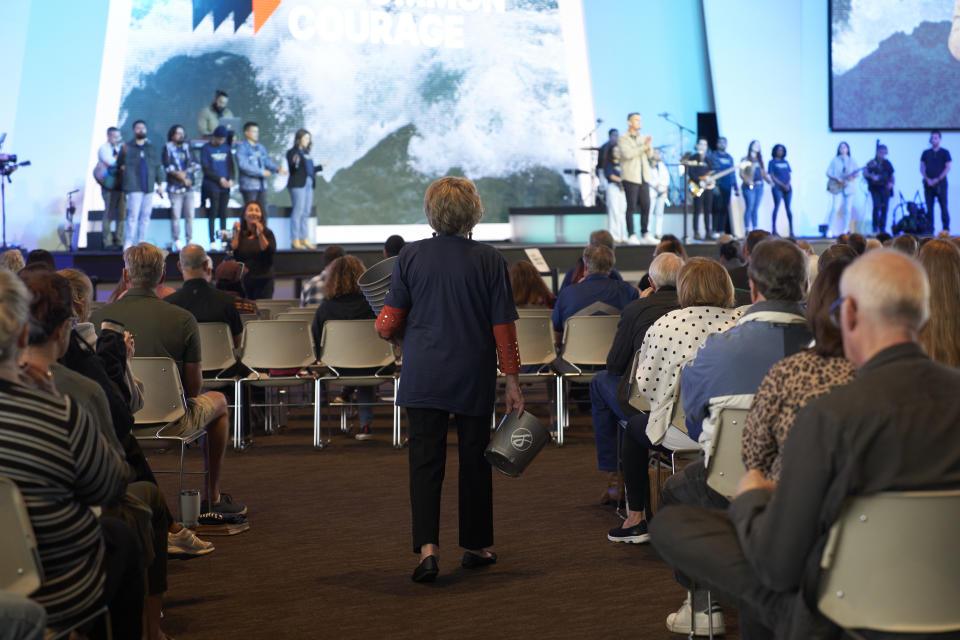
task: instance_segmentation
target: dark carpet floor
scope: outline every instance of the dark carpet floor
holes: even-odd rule
[[[451,431],[441,526],[440,578],[432,585],[414,584],[409,577],[418,559],[411,551],[406,450],[395,450],[390,443],[389,411],[377,411],[373,441],[361,442],[335,431],[328,449],[313,451],[308,415],[290,413],[285,430],[267,437],[256,431],[254,446],[242,453],[228,451],[222,489],[248,505],[251,530],[238,536],[206,538],[217,546],[211,555],[189,559],[171,559],[163,629],[177,640],[217,638],[615,638],[681,638],[665,629],[664,618],[681,604],[685,594],[651,546],[616,544],[606,541],[606,531],[620,522],[612,509],[597,504],[604,477],[598,472],[589,415],[575,413],[565,447],[547,446],[521,478],[513,479],[494,473],[496,546],[500,559],[494,567],[467,572],[458,565],[463,550],[456,546],[456,431]],[[727,611],[727,637],[736,637],[735,613]],[[155,467],[172,464],[172,454],[151,456]],[[161,480],[169,500],[176,491],[170,475]],[[199,464],[199,450],[188,451],[191,466]]]

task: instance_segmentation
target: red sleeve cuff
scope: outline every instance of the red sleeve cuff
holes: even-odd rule
[[[384,305],[377,318],[375,327],[379,335],[383,338],[388,340],[393,338],[400,330],[405,320],[407,310],[391,307]]]
[[[518,346],[516,327],[514,322],[503,324],[498,324],[493,326],[493,330],[497,348],[498,364],[500,371],[505,374],[514,374],[519,373],[521,366],[520,356]]]

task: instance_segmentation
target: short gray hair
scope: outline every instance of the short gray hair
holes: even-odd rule
[[[208,257],[205,251],[200,245],[194,244],[189,244],[180,251],[179,261],[182,268],[188,270],[195,271],[204,269],[208,262]]]
[[[684,262],[680,256],[670,252],[665,252],[655,257],[651,263],[648,272],[649,279],[658,287],[669,286],[676,286],[677,275]]]
[[[164,273],[164,257],[160,249],[153,245],[146,242],[142,242],[126,249],[123,253],[124,264],[132,287],[154,289],[159,285]]]
[[[468,179],[448,176],[437,180],[428,187],[424,199],[424,210],[430,226],[439,233],[467,235],[479,221],[484,213],[479,194],[473,182]]]
[[[843,273],[840,284],[840,295],[854,299],[859,310],[869,316],[874,315],[885,322],[904,325],[919,332],[930,316],[930,290],[928,278],[922,266],[914,259],[895,249],[882,248],[874,250],[856,259]]]
[[[591,274],[609,274],[615,264],[615,259],[613,251],[608,247],[600,245],[598,246],[589,246],[584,250],[583,257],[585,265]]]
[[[18,249],[10,249],[0,254],[0,266],[9,270],[14,273],[17,273],[25,267],[25,261],[22,252]]]
[[[615,242],[612,235],[608,230],[602,229],[591,232],[588,242],[588,246],[605,246],[613,250],[615,249]]]
[[[93,289],[92,282],[86,274],[79,270],[71,268],[67,268],[56,272],[68,281],[70,285],[73,303],[75,310],[78,304],[81,310],[78,314],[78,320],[85,323],[89,318],[92,303],[93,293]]]
[[[21,279],[11,271],[4,269],[0,269],[0,362],[5,363],[17,353],[16,342],[29,318],[29,306],[32,296]]]

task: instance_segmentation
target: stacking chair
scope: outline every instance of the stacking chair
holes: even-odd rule
[[[241,320],[245,326],[249,321],[261,319],[259,314],[240,314]]]
[[[267,319],[275,318],[280,313],[286,312],[292,307],[299,307],[299,299],[261,299],[256,301],[258,309],[261,313],[268,311],[271,315]]]
[[[556,359],[552,322],[549,316],[521,316],[516,322],[517,338],[520,360],[523,367],[537,367],[536,372],[521,372],[518,377],[522,385],[546,381],[548,385],[556,375],[549,365]],[[498,375],[498,384],[503,382],[506,377],[502,374]],[[492,427],[496,427],[496,417],[494,413]]]
[[[707,459],[707,485],[722,495],[732,497],[741,478],[746,472],[742,456],[742,444],[743,430],[748,409],[722,408],[719,414],[719,419],[709,447]]]
[[[568,411],[566,403],[566,389],[569,382],[588,383],[596,374],[597,370],[585,370],[581,367],[592,366],[596,367],[605,365],[608,352],[612,344],[620,317],[616,315],[598,315],[594,316],[574,316],[567,319],[563,334],[560,358],[568,367],[557,368],[556,394],[557,416],[557,446],[563,446],[564,430],[568,423]]]
[[[217,374],[232,366],[236,361],[233,339],[230,328],[226,323],[198,323],[202,357],[201,364],[202,371],[206,375],[213,374],[213,377],[205,377],[203,383],[204,388],[213,389],[228,387],[232,385],[233,380],[217,378]]]
[[[16,484],[8,478],[0,477],[0,513],[5,514],[0,520],[0,540],[4,541],[0,557],[0,590],[27,597],[40,587],[44,579],[44,574],[35,536],[23,498]],[[107,606],[101,606],[77,624],[82,627],[100,616],[104,616],[107,635],[112,637]],[[57,640],[69,637],[74,628],[46,629],[45,640]]]
[[[535,317],[546,317],[548,318],[552,316],[552,311],[550,308],[541,306],[519,306],[517,308],[518,314],[520,318]]]
[[[314,376],[302,376],[299,371],[315,363],[314,346],[309,323],[305,321],[257,320],[246,323],[241,350],[241,360],[248,367],[254,370],[248,377],[236,379],[234,391],[238,406],[234,414],[234,448],[242,449],[241,416],[240,406],[243,385],[266,388],[289,387],[307,383],[317,384]],[[298,370],[294,374],[272,376],[266,373],[270,370]],[[314,405],[314,429],[319,430],[320,408]]]
[[[321,353],[320,364],[326,368],[325,374],[318,379],[314,399],[316,407],[321,407],[321,382],[331,382],[345,386],[378,386],[390,381],[393,386],[393,399],[390,403],[377,402],[373,404],[390,404],[393,408],[393,444],[397,449],[402,446],[400,428],[400,408],[396,403],[399,377],[388,369],[396,360],[392,345],[378,336],[375,329],[375,320],[329,320],[324,323],[321,338]],[[341,402],[330,402],[331,406],[340,406],[341,430],[346,430],[346,408],[357,403]],[[319,420],[314,421],[314,447],[323,447]],[[354,374],[340,370],[378,368],[373,374]]]
[[[821,560],[818,606],[821,613],[855,637],[860,637],[852,630],[865,629],[893,633],[926,635],[960,630],[960,589],[957,577],[960,573],[960,555],[956,550],[956,542],[960,537],[960,489],[936,491],[885,492],[869,496],[851,498],[831,529]]]
[[[298,309],[296,310],[289,310],[277,313],[274,317],[274,319],[281,320],[286,320],[305,321],[312,322],[316,312],[316,309]]]
[[[177,424],[186,412],[186,402],[182,383],[176,362],[170,358],[160,357],[135,357],[130,360],[131,369],[135,376],[144,383],[144,405],[134,416],[135,425],[134,434],[139,441],[167,441],[180,443],[180,456],[178,470],[158,470],[153,467],[153,473],[178,473],[177,503],[183,488],[183,474],[203,475],[205,483],[207,471],[183,471],[186,446],[205,437],[207,433],[202,427],[192,432],[176,433]]]

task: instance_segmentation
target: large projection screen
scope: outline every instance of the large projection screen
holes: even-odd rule
[[[312,133],[314,161],[326,165],[314,191],[318,225],[331,241],[383,241],[383,230],[390,225],[423,224],[423,193],[430,182],[443,175],[465,175],[476,182],[486,208],[482,223],[506,223],[508,207],[568,204],[580,187],[577,169],[589,169],[594,122],[580,0],[112,0],[111,31],[106,42],[93,148],[101,144],[104,127],[117,123],[128,140],[133,121],[146,120],[153,143],[161,147],[171,124],[183,124],[188,138],[198,138],[197,115],[219,88],[227,92],[233,116],[260,124],[260,139],[274,160],[283,158],[300,127]],[[289,205],[285,175],[270,179],[271,204]]]
[[[830,124],[834,131],[883,130],[960,129],[960,23],[960,0],[830,0]]]

